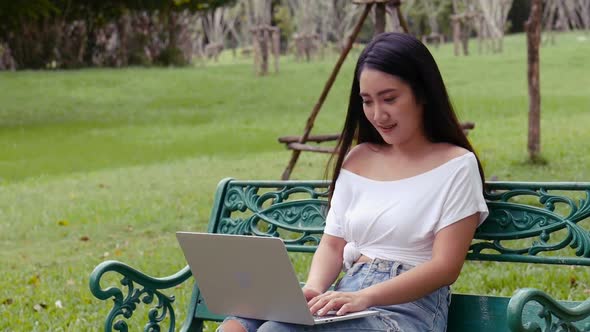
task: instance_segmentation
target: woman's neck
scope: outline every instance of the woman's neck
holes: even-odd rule
[[[434,149],[434,143],[429,140],[423,135],[418,135],[401,143],[397,144],[390,145],[386,145],[383,151],[384,153],[393,155],[394,153],[398,157],[405,159],[412,159],[417,157],[421,157],[429,153]]]

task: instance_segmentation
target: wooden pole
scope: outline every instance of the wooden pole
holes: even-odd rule
[[[367,3],[365,8],[350,37],[349,37],[329,78],[325,85],[323,90],[309,117],[308,116],[306,127],[304,133],[299,142],[302,144],[306,142],[313,127],[314,121],[330,90],[344,61],[359,33],[366,18],[372,7],[372,3]],[[297,150],[294,150],[290,161],[283,173],[281,178],[285,180],[289,179],[291,173],[297,161],[301,151]]]
[[[525,28],[527,36],[528,70],[527,68],[529,100],[529,119],[528,142],[528,150],[530,159],[534,161],[538,159],[540,152],[540,79],[539,73],[540,69],[539,52],[539,48],[541,36],[541,16],[542,0],[533,0],[529,18],[525,24]]]
[[[286,147],[295,151],[306,151],[324,153],[333,153],[335,152],[335,148],[331,147],[311,146],[308,145],[295,142],[296,143],[289,143]]]
[[[311,135],[308,137],[308,141],[317,142],[319,143],[329,141],[334,141],[339,139],[340,135],[341,134],[325,134],[323,135]],[[286,136],[282,137],[279,137],[278,140],[281,143],[292,143],[299,142],[301,138],[298,136]]]

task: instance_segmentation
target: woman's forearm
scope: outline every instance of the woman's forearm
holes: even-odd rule
[[[372,286],[359,291],[359,295],[365,297],[369,306],[383,306],[404,303],[414,301],[431,293],[440,287],[452,284],[454,281],[452,272],[442,263],[430,261],[416,267],[389,280]]]
[[[323,243],[320,243],[316,252],[313,257],[312,263],[306,284],[306,287],[314,289],[321,293],[325,292],[336,279],[341,271],[342,265],[342,252],[345,242],[341,239],[336,240],[332,239],[328,240],[322,239]]]

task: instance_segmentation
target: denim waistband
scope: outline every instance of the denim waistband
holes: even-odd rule
[[[378,258],[375,258],[370,261],[354,263],[349,269],[344,269],[348,273],[353,274],[364,267],[368,267],[369,271],[381,272],[396,271],[396,274],[407,271],[415,267],[415,266],[410,264],[397,261],[386,260]]]

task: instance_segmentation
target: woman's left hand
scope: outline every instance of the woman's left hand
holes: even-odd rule
[[[368,308],[369,304],[366,298],[362,296],[359,292],[345,292],[329,291],[317,296],[308,302],[308,305],[312,314],[317,314],[321,316],[326,314],[330,311],[336,311],[336,315],[342,315],[351,312],[355,312],[364,310]]]

